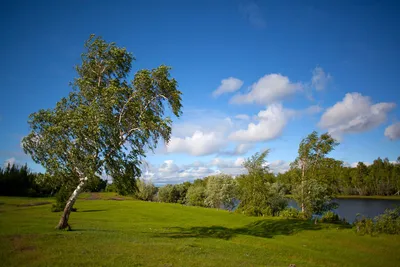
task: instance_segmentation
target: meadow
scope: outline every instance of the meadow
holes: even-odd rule
[[[292,263],[298,266],[400,266],[400,236],[379,235],[375,236],[359,236],[350,228],[333,224],[313,224],[312,222],[271,217],[251,217],[222,210],[186,206],[182,205],[139,201],[118,196],[113,193],[90,194],[86,193],[81,195],[75,206],[79,211],[71,213],[70,222],[73,231],[54,230],[61,213],[50,213],[50,208],[55,199],[43,198],[0,197],[0,266],[7,266],[287,266]]]

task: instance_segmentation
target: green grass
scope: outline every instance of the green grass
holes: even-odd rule
[[[61,213],[50,213],[50,204],[42,204],[50,199],[37,199],[0,197],[0,266],[7,266],[287,266],[292,263],[298,266],[400,266],[400,237],[383,235],[375,237],[356,235],[352,229],[342,229],[336,225],[315,225],[309,222],[274,218],[260,218],[250,217],[219,210],[184,206],[177,204],[168,204],[144,202],[131,200],[105,200],[116,195],[101,194],[98,200],[85,200],[89,195],[78,200],[76,206],[79,211],[71,214],[70,221],[73,231],[61,231],[53,230]],[[32,206],[35,202],[42,202],[40,206]]]

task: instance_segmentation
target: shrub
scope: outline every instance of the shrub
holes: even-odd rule
[[[297,219],[299,218],[301,213],[298,209],[292,207],[282,210],[279,214],[279,216],[283,217],[287,219]]]
[[[392,210],[388,209],[386,209],[384,213],[376,217],[375,218],[375,228],[376,232],[380,233],[391,234],[400,234],[400,205]]]
[[[186,195],[185,200],[186,204],[190,206],[197,206],[204,207],[205,205],[206,191],[206,187],[202,184],[198,182],[199,183],[194,184],[191,186],[189,188]]]
[[[63,211],[68,200],[72,192],[69,191],[67,187],[61,187],[59,191],[56,195],[56,203],[52,205],[51,210],[53,212],[58,212]],[[74,212],[78,210],[76,208],[73,208],[70,210]]]
[[[320,222],[327,223],[334,223],[341,222],[339,215],[331,211],[328,211],[324,213],[320,219]]]
[[[374,223],[372,219],[364,216],[362,216],[359,214],[357,214],[356,219],[353,224],[355,230],[357,234],[363,235],[368,234],[373,235],[375,230],[374,227]]]
[[[105,192],[117,192],[117,189],[115,184],[113,183],[109,184],[107,184],[105,190]]]
[[[138,179],[137,182],[137,190],[135,194],[136,197],[141,200],[146,201],[153,201],[154,197],[154,196],[157,192],[157,189],[151,181],[146,181],[142,179]]]
[[[393,209],[386,209],[384,213],[380,215],[375,217],[374,219],[368,218],[359,214],[358,213],[356,219],[353,225],[356,232],[362,235],[367,234],[381,233],[388,234],[400,234],[400,206]]]

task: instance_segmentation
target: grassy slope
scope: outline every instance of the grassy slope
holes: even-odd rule
[[[110,200],[79,200],[76,205],[78,212],[72,214],[70,221],[74,231],[69,232],[53,230],[61,214],[49,212],[50,205],[32,206],[16,206],[22,203],[31,203],[50,200],[46,199],[9,198],[0,196],[0,266],[7,266],[287,266],[292,262],[299,266],[400,266],[400,237],[383,235],[376,237],[358,236],[350,229],[337,229],[337,226],[314,225],[307,222],[270,218],[254,218],[217,210],[183,206],[176,204],[151,203],[129,200],[122,201]]]

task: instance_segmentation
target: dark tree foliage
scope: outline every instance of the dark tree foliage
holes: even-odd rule
[[[5,168],[0,168],[0,195],[7,196],[35,196],[40,193],[37,185],[35,181],[36,174],[32,173],[28,168],[27,165],[21,166],[8,164]]]

